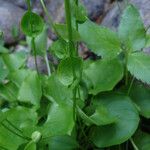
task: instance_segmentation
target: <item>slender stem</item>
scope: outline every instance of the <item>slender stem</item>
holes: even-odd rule
[[[75,121],[76,119],[76,96],[77,92],[77,88],[76,86],[73,90],[73,101],[74,99],[73,106],[73,117]]]
[[[28,8],[28,11],[31,11],[31,5],[30,0],[26,0]]]
[[[129,97],[131,89],[133,85],[135,77],[133,77],[130,83],[130,84],[127,94]]]
[[[36,38],[32,37],[32,45],[34,56],[34,58],[36,70],[39,76],[38,64],[37,61],[36,46],[35,43],[35,39]]]
[[[48,76],[52,75],[51,74],[51,71],[48,59],[47,52],[46,52],[45,56],[45,60],[47,68]]]
[[[76,46],[76,52],[78,55],[78,50],[79,44],[77,41]],[[76,19],[76,29],[78,32],[78,21]],[[77,0],[75,0],[75,2],[78,8],[79,2],[78,0]]]
[[[125,53],[125,86],[129,85],[128,84],[128,71],[127,67],[128,55],[128,50],[126,50]]]
[[[9,128],[3,123],[1,123],[4,128],[5,128],[12,133],[19,137],[23,139],[29,140],[29,138],[23,136],[15,132]]]
[[[44,11],[46,15],[48,18],[48,22],[51,27],[52,28],[53,28],[55,33],[60,37],[59,33],[57,31],[57,29],[56,29],[52,20],[52,18],[49,13],[47,9],[43,0],[40,0],[41,3]]]
[[[66,20],[68,35],[68,46],[70,58],[74,57],[73,56],[74,45],[73,40],[72,30],[72,26],[71,19],[72,21],[71,17],[71,13],[70,0],[64,0],[65,4],[65,10]],[[76,122],[76,98],[77,88],[76,86],[73,90],[73,114],[74,122]],[[72,60],[71,63],[72,69],[74,81],[76,80],[76,74],[74,68]]]
[[[135,143],[134,142],[132,138],[130,138],[130,142],[131,142],[134,149],[135,150],[139,150]]]

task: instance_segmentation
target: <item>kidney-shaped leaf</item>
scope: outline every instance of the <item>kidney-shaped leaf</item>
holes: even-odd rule
[[[130,138],[133,135],[137,128],[138,127],[139,119],[138,113],[134,105],[131,100],[127,97],[123,95],[119,94],[109,94],[105,95],[105,94],[96,98],[96,99],[94,102],[95,104],[100,105],[102,104],[107,107],[108,111],[115,117],[117,118],[117,119],[116,123],[104,126],[96,127],[93,128],[92,139],[92,140],[96,146],[101,147],[106,147],[123,143],[124,142]]]

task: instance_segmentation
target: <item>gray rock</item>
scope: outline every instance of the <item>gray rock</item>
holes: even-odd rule
[[[12,29],[14,28],[17,28],[20,33],[20,24],[19,26],[20,20],[24,12],[24,10],[16,6],[11,3],[6,1],[0,0],[0,5],[1,3],[0,8],[0,31],[1,29],[4,33],[4,37],[5,43],[10,44],[16,41],[17,40],[13,37],[12,33]]]
[[[112,7],[107,14],[103,20],[101,24],[114,30],[118,27],[120,20],[122,12],[125,7],[125,2],[118,2],[118,5],[117,2],[115,2]],[[150,0],[130,0],[130,3],[134,4],[139,10],[141,14],[143,20],[146,27],[150,25],[150,18],[149,20],[150,16]]]
[[[38,68],[40,73],[47,73],[47,70],[45,62],[43,57],[39,56],[37,56],[37,62]],[[36,69],[35,63],[34,56],[30,56],[27,61],[27,67],[33,70],[37,70]]]

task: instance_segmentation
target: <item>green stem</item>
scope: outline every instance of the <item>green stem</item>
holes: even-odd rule
[[[70,0],[65,0],[65,6],[66,20],[67,27],[68,33],[68,41],[69,39],[68,43],[70,55],[71,58],[73,55],[73,39],[72,30],[71,15]]]
[[[59,33],[57,31],[57,29],[56,29],[52,20],[52,18],[49,13],[47,9],[43,0],[40,0],[41,3],[44,11],[48,19],[48,22],[51,27],[52,28],[53,28],[55,33],[60,37]]]
[[[78,50],[79,44],[77,41],[76,46],[76,52],[78,55]],[[78,27],[78,21],[76,19],[76,30],[78,31],[79,30]],[[77,0],[75,0],[75,2],[78,8],[79,2],[78,0]]]
[[[31,11],[31,5],[30,0],[26,0],[28,8],[28,11]]]
[[[130,84],[127,94],[129,97],[131,89],[133,85],[135,77],[133,77],[130,83]]]
[[[15,132],[6,126],[5,124],[1,123],[4,128],[5,128],[12,133],[19,137],[23,139],[29,140],[29,138],[23,136]]]
[[[45,56],[45,60],[47,68],[48,76],[52,75],[51,74],[51,71],[48,59],[47,52],[46,52]]]
[[[69,54],[72,59],[73,56],[74,45],[73,41],[72,28],[71,17],[71,13],[70,0],[64,0],[65,4],[65,10],[66,20],[68,35],[68,44]],[[73,114],[74,122],[76,122],[76,98],[77,88],[76,86],[73,90]],[[76,76],[73,64],[73,62],[71,62],[73,75],[74,81],[76,80]]]
[[[134,149],[135,150],[139,150],[135,143],[134,142],[132,138],[130,138],[130,141]]]
[[[128,71],[127,67],[128,55],[128,50],[126,50],[125,55],[125,86],[129,85],[128,84]]]
[[[34,58],[36,70],[39,76],[38,64],[37,61],[36,46],[35,43],[35,39],[36,38],[32,37],[32,45],[34,56]]]

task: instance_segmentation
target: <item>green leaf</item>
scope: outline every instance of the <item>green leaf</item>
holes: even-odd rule
[[[113,89],[118,82],[122,79],[123,75],[123,67],[121,63],[120,63],[118,59],[106,60],[108,59],[103,59],[91,63],[85,70],[84,68],[83,80],[87,78],[88,83],[90,81],[91,81],[91,85],[89,85],[89,93],[92,94],[96,95],[97,94],[100,92],[105,91],[109,91]]]
[[[87,14],[88,16],[86,8],[84,7],[85,6],[79,3],[78,6],[74,3],[76,2],[73,2],[73,7],[72,5],[73,9],[72,7],[73,11],[73,14],[76,19],[79,23],[82,23],[86,21],[87,19]]]
[[[132,99],[140,109],[140,114],[145,117],[148,118],[150,118],[150,89],[143,86],[144,85],[136,84],[138,85],[134,85],[131,90],[130,95],[130,96]]]
[[[119,28],[119,36],[121,39],[123,43],[127,49],[130,49],[134,51],[140,50],[145,46],[146,38],[146,34],[145,30],[144,25],[140,16],[140,14],[137,8],[136,8],[132,5],[130,5],[124,10],[121,21]]]
[[[22,107],[18,106],[19,107],[13,108],[5,112],[7,116],[7,120],[8,120],[14,125],[21,131],[22,131],[23,135],[29,137],[30,137],[32,133],[36,130],[35,127],[36,129],[36,125],[38,122],[38,117],[36,111],[34,109]]]
[[[60,105],[56,103],[53,103],[51,106],[50,111],[49,109],[48,117],[45,123],[42,128],[42,135],[44,135],[44,137],[54,136],[59,135],[64,135],[66,134],[71,135],[71,133],[73,129],[74,125],[73,114],[73,108],[71,104],[70,105],[62,104]]]
[[[0,96],[5,100],[11,102],[17,101],[17,99],[18,89],[16,85],[11,82],[9,82],[4,85],[0,85]]]
[[[59,79],[63,84],[67,86],[73,83],[73,81],[77,80],[81,78],[82,65],[82,61],[81,58],[73,57],[69,57],[67,58],[62,60],[59,65],[58,67],[57,74]],[[73,77],[76,76],[76,78]]]
[[[47,27],[45,26],[42,32],[35,38],[36,52],[37,55],[44,56],[46,54],[47,46],[48,34]],[[31,37],[27,37],[27,42],[31,50],[33,49],[32,44],[32,38]]]
[[[54,55],[60,59],[63,59],[69,56],[69,54],[67,48],[67,42],[63,41],[65,40],[58,39],[57,41],[53,42],[49,49],[50,52]]]
[[[6,119],[6,115],[0,110],[0,123],[1,123]]]
[[[41,17],[37,15],[37,14],[30,11],[27,11],[22,18],[21,22],[21,26],[23,33],[27,35],[28,36],[32,37],[36,37],[38,35],[42,32],[44,27],[44,23]]]
[[[46,81],[44,88],[44,94],[50,101],[61,105],[62,104],[68,104],[72,102],[72,91],[67,87],[62,84],[58,79],[55,74],[53,75],[47,80]]]
[[[41,82],[36,71],[31,72],[27,77],[26,77],[21,86],[19,91],[18,98],[19,101],[24,102],[30,103],[34,105],[37,105],[38,106],[40,102],[41,97],[42,95]]]
[[[67,42],[69,41],[68,38],[68,33],[66,24],[56,24],[54,25],[58,33],[61,37],[63,39]],[[80,40],[80,36],[78,32],[73,28],[72,32],[74,33],[72,33],[73,37],[73,41],[79,41]]]
[[[30,141],[26,146],[24,149],[25,150],[36,150],[36,143],[33,142],[35,141]]]
[[[150,56],[142,52],[137,52],[139,53],[134,53],[129,55],[127,65],[128,69],[132,75],[136,77],[137,79],[142,81],[143,82],[150,84]]]
[[[124,142],[130,138],[133,135],[137,128],[139,123],[139,118],[138,113],[134,105],[130,99],[130,98],[120,94],[108,94],[107,92],[107,95],[103,94],[96,98],[94,102],[96,106],[97,105],[104,105],[112,115],[118,119],[116,123],[104,126],[96,127],[93,128],[92,133],[92,140],[96,146],[100,148],[105,147],[107,147],[120,144]]]
[[[112,58],[117,56],[121,51],[120,45],[121,47],[120,41],[116,33],[106,28],[95,24],[88,20],[86,22],[80,25],[79,26],[79,31],[81,38],[81,40],[87,44],[88,48],[90,48],[92,52],[93,52],[98,55],[103,57],[104,58]]]
[[[20,87],[22,84],[22,83],[26,77],[30,75],[31,71],[32,70],[24,69],[18,69],[20,70],[15,70],[17,71],[13,72],[11,74],[10,73],[8,77],[10,81],[11,80],[19,89]]]
[[[134,141],[139,150],[149,150],[150,148],[150,134],[140,131],[138,131],[133,138]]]
[[[57,136],[51,137],[47,139],[44,140],[43,143],[44,144],[46,145],[47,144],[49,148],[49,150],[73,150],[79,148],[79,147],[78,143],[70,136],[65,135],[61,136]]]
[[[3,147],[8,150],[17,150],[18,147],[25,142],[27,142],[27,141],[17,136],[8,130],[1,124],[0,125],[0,146]]]
[[[0,54],[3,53],[1,54],[5,53],[8,53],[9,51],[9,50],[1,45],[0,46]]]
[[[116,122],[117,118],[116,120],[116,117],[112,116],[108,111],[106,107],[102,106],[98,106],[95,111],[91,116],[87,116],[78,106],[78,111],[81,117],[84,121],[86,125],[91,126],[89,125],[93,125],[93,124],[98,126],[111,124]]]
[[[26,56],[24,52],[16,52],[18,53],[9,54],[5,54],[2,56],[5,64],[9,70],[11,72],[18,69],[23,66],[26,60]]]
[[[6,78],[8,74],[8,70],[5,64],[4,63],[3,59],[0,57],[0,82],[1,82]]]
[[[146,36],[146,43],[145,48],[149,48],[150,46],[150,35],[148,33]]]

